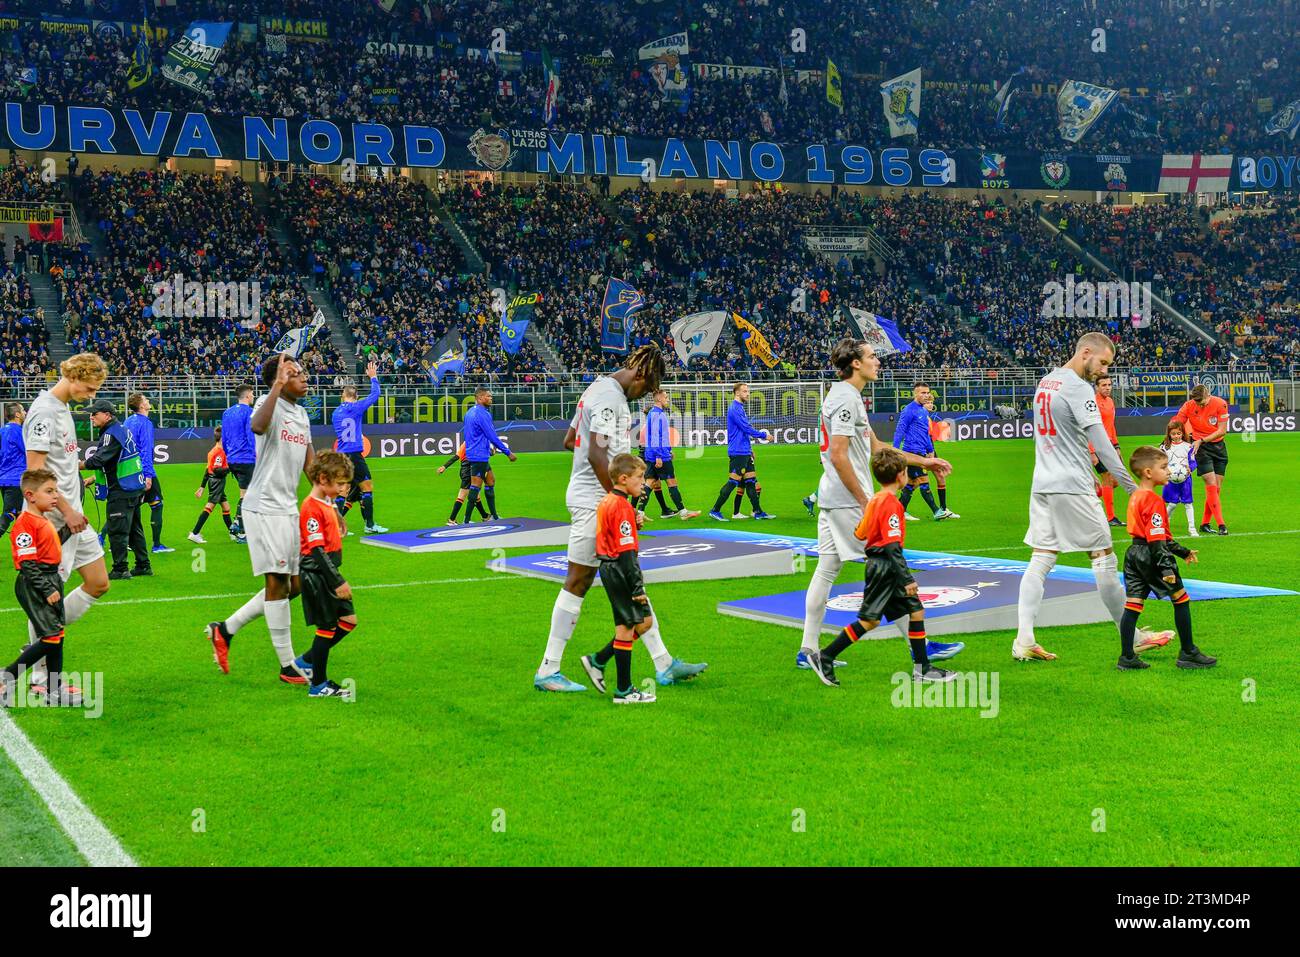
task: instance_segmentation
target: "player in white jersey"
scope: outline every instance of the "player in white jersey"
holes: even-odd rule
[[[1048,373],[1039,383],[1032,404],[1035,457],[1029,512],[1029,528],[1023,540],[1034,550],[1021,582],[1018,606],[1018,629],[1012,650],[1015,660],[1054,660],[1057,656],[1043,649],[1034,638],[1034,623],[1043,598],[1046,579],[1060,552],[1086,551],[1091,558],[1099,595],[1118,627],[1124,613],[1125,591],[1119,578],[1109,525],[1095,490],[1095,475],[1089,446],[1090,442],[1099,461],[1097,472],[1108,471],[1130,494],[1138,487],[1120,459],[1105,430],[1092,384],[1106,374],[1115,357],[1114,345],[1106,335],[1094,332],[1082,336],[1070,361]]]
[[[612,487],[607,469],[615,455],[631,451],[631,422],[629,402],[657,390],[665,372],[664,360],[657,346],[645,345],[632,352],[621,369],[608,376],[598,377],[583,393],[565,439],[565,448],[574,451],[566,499],[571,518],[566,581],[554,605],[546,650],[533,684],[539,691],[576,692],[587,688],[566,678],[560,671],[564,649],[577,624],[584,597],[593,583],[599,563],[596,553],[596,511],[601,500]],[[659,628],[660,616],[648,607],[655,623],[640,639],[653,658],[658,682],[663,686],[699,675],[708,665],[685,663],[673,657],[666,649]]]
[[[868,383],[879,377],[880,361],[867,341],[844,337],[832,348],[831,361],[841,379],[828,390],[820,411],[820,455],[823,471],[817,492],[818,522],[818,563],[807,589],[802,644],[795,663],[801,668],[810,668],[806,655],[819,650],[821,632],[830,592],[845,562],[864,556],[864,544],[855,537],[855,530],[872,496],[870,457],[876,449],[893,447],[873,434],[861,393]],[[903,452],[908,464],[946,475],[952,467],[946,460]],[[960,643],[939,649],[949,657],[961,650]]]
[[[313,459],[310,419],[299,403],[309,390],[305,371],[288,353],[274,356],[264,364],[261,377],[270,390],[255,404],[249,427],[256,436],[256,461],[250,486],[244,497],[244,524],[254,576],[265,576],[265,588],[226,620],[210,622],[206,630],[222,673],[229,673],[228,651],[235,632],[256,618],[265,615],[273,644],[281,665],[280,680],[290,684],[306,684],[311,675],[296,662],[292,644],[290,600],[299,594],[300,537],[297,492],[300,478]]]
[[[62,543],[61,579],[66,582],[75,568],[82,584],[68,593],[65,588],[64,606],[65,626],[81,618],[110,587],[104,560],[103,547],[95,530],[89,526],[82,509],[83,484],[80,476],[79,445],[68,401],[87,402],[94,398],[107,376],[107,368],[100,356],[80,352],[60,364],[60,379],[32,402],[23,425],[27,470],[47,468],[56,475],[58,495],[57,510],[45,514],[59,532]],[[47,686],[44,659],[31,668],[31,691],[42,694]],[[29,623],[29,643],[38,640]]]

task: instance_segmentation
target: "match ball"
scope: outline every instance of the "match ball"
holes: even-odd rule
[[[1189,476],[1190,472],[1185,462],[1181,461],[1170,461],[1168,467],[1170,484],[1180,484],[1186,480]]]

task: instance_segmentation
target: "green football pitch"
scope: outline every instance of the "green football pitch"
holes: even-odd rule
[[[245,547],[229,542],[215,516],[198,551],[184,539],[197,513],[198,466],[166,466],[166,540],[178,552],[155,557],[156,578],[121,582],[69,633],[67,671],[103,673],[103,715],[13,708],[12,719],[134,858],[148,865],[802,865],[1295,865],[1300,863],[1300,818],[1295,813],[1297,684],[1294,666],[1300,597],[1194,602],[1196,641],[1221,661],[1215,670],[1187,672],[1174,668],[1177,644],[1147,654],[1154,667],[1134,674],[1114,670],[1119,640],[1110,624],[1041,630],[1055,663],[1013,663],[1010,631],[972,634],[951,668],[999,675],[999,708],[991,719],[975,708],[895,708],[892,675],[909,667],[901,640],[866,641],[848,651],[840,689],[829,689],[793,664],[800,637],[795,630],[718,615],[717,601],[802,588],[809,573],[650,587],[672,653],[710,666],[697,682],[660,689],[654,706],[620,709],[598,694],[537,694],[531,680],[544,647],[556,585],[488,572],[486,552],[408,555],[346,541],[344,571],[355,588],[360,627],[332,655],[331,676],[355,680],[357,701],[309,700],[304,689],[281,684],[264,622],[248,626],[233,645],[230,676],[218,673],[202,626],[231,612],[256,590]],[[1185,576],[1283,588],[1300,584],[1300,502],[1293,490],[1300,436],[1262,435],[1252,445],[1230,436],[1231,464],[1223,500],[1232,535],[1200,539],[1201,562]],[[1020,441],[949,444],[951,505],[961,520],[909,524],[909,547],[1022,560],[1033,447]],[[435,476],[436,459],[375,461],[377,518],[395,530],[442,525],[457,487],[455,472]],[[15,766],[0,756],[0,834],[12,863],[70,863],[82,858]],[[815,448],[786,446],[757,452],[765,507],[779,516],[764,532],[815,535],[800,502],[820,476]],[[500,514],[562,519],[569,460],[564,454],[534,454],[497,464]],[[607,599],[593,590],[565,659],[569,676],[584,680],[577,658],[607,642],[611,629]],[[722,449],[678,463],[687,505],[707,510],[724,476]],[[0,631],[11,659],[23,642],[24,621],[6,584],[0,597]],[[1152,601],[1142,623],[1171,629],[1172,607]],[[294,603],[295,645],[304,651],[311,635]],[[635,650],[634,677],[650,675],[649,657]]]

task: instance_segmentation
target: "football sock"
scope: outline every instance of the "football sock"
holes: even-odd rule
[[[374,525],[374,513],[373,496],[372,492],[366,491],[361,492],[361,507],[364,524],[369,527]]]
[[[271,601],[264,601],[264,612],[272,643],[282,667],[291,666],[296,656],[292,646],[292,623],[289,598]]]
[[[1100,489],[1099,494],[1104,506],[1107,519],[1111,520],[1115,518],[1114,503],[1114,488],[1103,486]]]
[[[334,505],[340,516],[345,516],[350,506],[350,504],[345,496],[336,496],[334,500]]]
[[[842,564],[836,552],[821,556],[812,576],[806,593],[804,626],[801,648],[802,652],[812,652],[818,649],[822,625],[831,588],[839,574]]]
[[[1035,645],[1034,632],[1034,623],[1042,603],[1046,577],[1056,563],[1056,555],[1051,553],[1034,552],[1022,577],[1019,590],[1017,611],[1018,625],[1017,634],[1014,645],[1022,649],[1027,649]]]
[[[939,509],[934,499],[928,482],[922,482],[919,487],[920,494],[932,513],[937,512]]]
[[[644,512],[648,504],[651,493],[649,486],[645,485],[641,496],[637,498],[634,504],[635,510],[640,513]]]
[[[481,499],[477,502],[476,506],[479,513],[482,518],[487,519],[488,517],[488,513],[484,507],[483,501]],[[467,515],[469,514],[467,510]]]
[[[626,692],[632,690],[631,670],[632,642],[624,642],[614,641],[614,655],[616,666],[617,687],[620,692]]]
[[[201,530],[206,522],[211,512],[211,507],[207,507],[202,510],[194,527],[192,534],[198,534]]]
[[[228,643],[238,631],[252,621],[266,613],[265,588],[255,595],[239,609],[225,620],[223,624],[226,639]]]
[[[453,522],[455,521],[463,503],[459,498],[454,503],[450,514],[449,521]]]
[[[822,652],[823,656],[833,660],[846,650],[850,645],[860,639],[868,631],[861,621],[855,621],[846,626],[840,633]]]
[[[1207,505],[1217,525],[1226,525],[1221,508],[1221,488],[1218,486],[1208,486],[1206,490],[1207,496]]]
[[[659,620],[651,604],[647,604],[646,611],[647,615],[653,616],[653,625],[641,636],[643,644],[652,657],[656,671],[662,671],[671,665],[673,658],[666,648],[660,632]]]
[[[239,528],[241,533],[243,528],[242,523],[242,509],[243,499],[241,495],[236,507],[234,519],[235,526]]]
[[[486,500],[488,513],[492,516],[498,515],[496,503],[495,485],[485,485],[483,495]]]
[[[1174,601],[1174,612],[1175,624],[1182,651],[1186,652],[1195,647],[1192,634],[1192,627],[1189,596],[1184,592],[1181,598]]]
[[[85,591],[83,587],[79,586],[66,594],[64,600],[64,623],[65,627],[79,620],[95,603],[98,599]],[[28,622],[29,646],[37,644],[38,640],[33,626]],[[42,675],[41,681],[45,680],[43,676],[46,669],[38,657],[34,671]]]
[[[739,484],[733,479],[729,478],[723,485],[713,507],[712,511],[721,512],[733,490]]]
[[[0,516],[0,535],[3,535],[13,521],[15,521],[18,513],[12,510],[6,510]]]
[[[1213,516],[1212,509],[1210,502],[1210,494],[1212,486],[1206,486],[1206,500],[1203,507],[1202,518],[1202,524],[1209,524]]]
[[[739,514],[741,509],[744,493],[744,486],[736,488],[733,506],[733,516]]]
[[[153,546],[157,547],[161,545],[161,538],[163,526],[163,515],[164,501],[160,499],[150,504],[151,511],[150,519],[152,542]]]
[[[908,620],[908,639],[912,659],[914,663],[922,666],[923,670],[930,663],[928,658],[926,633],[924,620]]]
[[[312,671],[311,684],[315,686],[328,681],[327,669],[329,652],[334,642],[334,631],[326,628],[317,628],[312,646],[309,652]]]
[[[1126,597],[1124,588],[1118,573],[1117,556],[1112,552],[1092,560],[1092,566],[1100,596],[1115,623],[1119,626],[1123,616]]]
[[[1185,503],[1184,508],[1189,530],[1195,528],[1195,514],[1193,504],[1189,503]]]
[[[946,485],[938,485],[938,499],[940,508],[946,510],[947,508],[947,504]]]
[[[1144,604],[1140,601],[1128,600],[1120,624],[1120,630],[1122,653],[1123,657],[1133,657],[1137,623]]]
[[[468,493],[466,508],[466,519],[465,524],[468,524],[472,519],[472,514],[475,508],[479,503],[480,492],[478,487],[471,486]]]
[[[758,486],[756,478],[751,478],[745,480],[745,490],[748,497],[754,513],[759,513],[762,511],[760,501]]]
[[[905,510],[908,506],[914,490],[913,486],[909,484],[905,484],[902,489],[899,498],[900,502],[903,506]]]
[[[613,639],[608,644],[593,656],[594,661],[599,667],[604,668],[614,655],[615,649]]]
[[[661,510],[662,515],[670,515],[670,510],[664,495],[662,488],[660,488],[653,491]],[[674,511],[678,511],[681,509],[677,509]]]
[[[683,499],[677,485],[668,485],[669,493],[674,505],[674,510],[679,512],[684,509]]]
[[[537,671],[538,676],[544,677],[559,672],[565,647],[575,628],[582,608],[583,598],[561,589],[553,607],[550,630],[544,657]]]
[[[223,509],[222,514],[223,521],[228,530],[232,530],[232,516],[228,509]]]
[[[12,678],[17,679],[26,670],[34,666],[44,658],[54,672],[62,671],[62,632],[60,635],[40,640],[25,647],[15,661],[3,670]]]

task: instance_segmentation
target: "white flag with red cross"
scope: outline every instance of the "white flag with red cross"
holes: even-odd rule
[[[1164,154],[1162,162],[1158,191],[1168,193],[1220,193],[1228,190],[1233,158],[1231,154]]]

